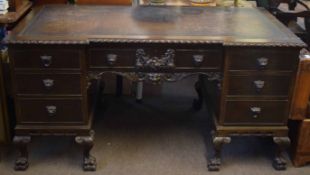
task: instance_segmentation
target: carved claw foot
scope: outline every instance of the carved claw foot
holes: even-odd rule
[[[31,138],[30,136],[15,136],[13,139],[14,144],[17,146],[20,153],[19,157],[17,158],[15,162],[15,166],[14,169],[18,171],[23,171],[27,169],[29,165],[28,160],[28,153],[27,146],[29,142],[30,144]]]
[[[24,157],[20,157],[15,161],[15,165],[14,169],[17,171],[23,171],[27,169],[29,165],[28,160],[28,159]]]
[[[286,160],[284,158],[280,157],[276,157],[273,161],[273,167],[277,170],[286,170]]]
[[[83,163],[83,170],[86,171],[96,171],[96,158],[92,156],[88,156],[90,157],[85,157]]]
[[[78,144],[82,145],[84,150],[83,157],[83,167],[84,171],[95,171],[96,169],[96,159],[91,154],[90,156],[90,152],[94,144],[94,131],[90,131],[90,132],[89,136],[77,136],[75,139],[75,140]]]
[[[220,158],[211,158],[208,163],[208,170],[211,171],[219,171],[220,165],[221,167],[221,162]]]
[[[273,161],[273,167],[277,170],[286,170],[286,161],[284,157],[283,158],[283,154],[287,147],[289,147],[290,143],[290,139],[287,137],[274,137],[273,140],[277,145],[277,147],[274,160]]]
[[[213,136],[213,140],[214,150],[215,152],[213,158],[210,159],[208,163],[208,170],[211,171],[219,171],[221,164],[221,154],[222,146],[231,142],[231,138],[229,137],[225,137]],[[215,135],[215,133],[212,134]]]

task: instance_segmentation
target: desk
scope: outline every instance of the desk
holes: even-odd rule
[[[156,7],[152,6],[127,7],[105,6],[81,6],[51,5],[38,10],[34,10],[11,34],[7,39],[11,64],[17,119],[15,142],[19,147],[21,153],[16,162],[16,170],[25,170],[28,166],[28,158],[27,145],[34,135],[75,135],[77,143],[84,145],[84,155],[83,164],[85,170],[95,170],[96,166],[95,158],[89,154],[94,140],[91,130],[91,116],[88,92],[93,79],[99,79],[102,74],[110,72],[120,75],[135,81],[144,81],[152,83],[159,83],[178,80],[194,74],[202,75],[196,86],[199,97],[195,106],[202,106],[204,85],[209,81],[216,82],[217,91],[208,95],[215,97],[209,108],[214,110],[216,128],[213,141],[217,152],[209,162],[209,170],[218,170],[220,165],[220,155],[221,145],[229,143],[233,135],[247,135],[270,136],[279,146],[274,163],[275,169],[285,169],[285,161],[282,157],[283,150],[289,143],[286,126],[300,50],[306,45],[267,12],[261,9],[245,8]]]

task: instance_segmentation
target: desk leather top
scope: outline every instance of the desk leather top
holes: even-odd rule
[[[95,42],[115,42],[170,43],[220,43],[226,45],[251,45],[274,46],[305,46],[303,42],[265,10],[252,8],[190,7],[144,6],[135,7],[125,6],[84,6],[62,5],[49,5],[35,11],[26,18],[8,38],[8,43],[62,43],[71,44]]]

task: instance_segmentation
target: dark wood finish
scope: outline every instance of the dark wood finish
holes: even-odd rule
[[[309,54],[306,50],[301,57],[301,61],[299,64],[298,76],[294,92],[294,97],[292,101],[292,107],[291,111],[290,116],[291,121],[289,122],[290,130],[290,138],[292,139],[292,143],[291,156],[293,164],[298,167],[305,165],[310,162],[310,124],[309,117],[310,111],[309,113],[310,107],[309,102],[310,94],[310,63]]]
[[[296,54],[300,54],[298,50],[280,48],[276,49],[268,48],[269,49],[263,48],[253,48],[245,50],[242,48],[235,48],[230,50],[230,63],[228,68],[231,70],[241,70],[264,71],[272,70],[277,71],[294,71],[296,68],[298,61],[298,59],[292,59],[292,57],[296,57]],[[267,65],[263,67],[259,66],[258,59],[261,58],[267,58],[268,60]]]
[[[226,102],[225,117],[223,123],[225,125],[237,125],[241,126],[262,125],[284,125],[287,119],[282,117],[288,115],[288,101],[280,101],[272,100],[268,101],[264,100],[252,100],[238,100],[240,101],[227,100]],[[258,113],[250,109],[253,108],[260,108],[260,110]]]
[[[89,153],[93,145],[93,135],[89,134],[91,127],[91,117],[90,107],[87,103],[91,97],[87,92],[92,83],[91,79],[99,79],[105,73],[114,73],[128,78],[135,81],[147,81],[153,83],[178,80],[194,74],[200,74],[200,78],[196,86],[199,98],[195,103],[198,110],[201,106],[205,82],[211,81],[216,92],[206,97],[206,101],[213,101],[210,110],[215,109],[215,122],[216,128],[213,141],[215,145],[216,153],[211,159],[208,166],[210,170],[218,170],[220,165],[220,154],[222,145],[229,142],[232,136],[242,136],[249,135],[274,137],[275,142],[282,148],[288,144],[286,122],[294,84],[298,60],[299,50],[306,45],[264,10],[243,8],[158,7],[90,6],[65,6],[58,5],[45,7],[33,11],[11,34],[7,39],[11,59],[12,73],[17,111],[17,117],[21,122],[15,128],[17,136],[56,134],[68,134],[77,136],[76,141],[85,147],[83,166],[85,170],[95,170],[95,160]],[[56,79],[66,79],[64,74],[82,76],[73,78],[67,81],[51,94],[40,89],[39,84],[33,83],[31,87],[18,84],[23,76],[36,83],[47,75],[51,75]],[[65,112],[59,114],[62,118],[56,118],[51,123],[43,108],[50,103],[52,95],[57,95],[57,106],[69,102],[68,98],[74,94],[80,98],[82,114],[76,114],[77,111],[71,112],[71,107],[79,100],[74,100],[66,105],[62,105]],[[55,67],[44,68],[39,56],[46,53],[52,55],[55,60]],[[251,82],[261,78],[267,84],[258,95],[253,88]],[[279,149],[276,154],[275,169],[285,169],[285,163],[281,157],[283,149]],[[73,93],[74,89],[67,89],[70,83],[77,83],[80,78],[80,94]],[[80,121],[82,115],[85,123],[76,125],[75,121]],[[36,110],[26,110],[28,105],[35,106]],[[55,113],[55,108],[52,104],[49,113]],[[249,27],[244,27],[244,21],[247,21]],[[23,124],[27,120],[32,124]],[[26,99],[27,103],[19,100]],[[43,59],[48,60],[48,56]]]
[[[23,17],[30,9],[32,5],[32,3],[28,1],[22,1],[25,2],[17,6],[18,7],[17,9],[15,5],[15,7],[11,8],[9,12],[3,15],[0,15],[0,24],[5,25],[9,24],[13,24],[15,23]],[[14,2],[14,1],[15,0],[11,1]]]
[[[261,74],[247,75],[230,75],[228,81],[229,85],[228,90],[228,96],[236,96],[240,95],[247,96],[287,96],[289,93],[291,85],[291,75],[282,75],[284,74],[276,75],[269,75],[263,74],[259,73]]]
[[[14,67],[16,70],[19,69],[45,69],[43,70],[50,69],[75,69],[79,70],[81,67],[80,58],[81,60],[81,55],[80,51],[76,50],[69,50],[71,49],[66,50],[65,48],[58,49],[58,48],[49,47],[49,49],[44,49],[42,48],[38,49],[34,49],[28,50],[30,49],[26,48],[22,50],[16,50],[12,53],[11,54],[14,59]],[[46,58],[48,59],[43,59]]]
[[[86,122],[84,118],[86,111],[83,111],[83,107],[82,100],[74,98],[75,99],[67,99],[61,98],[63,99],[17,99],[17,108],[19,109],[18,114],[17,123],[22,125],[26,124],[31,125],[40,125],[44,124],[49,125],[60,125],[58,124],[67,125],[71,125],[82,124]],[[50,111],[47,107],[55,107],[54,111]]]

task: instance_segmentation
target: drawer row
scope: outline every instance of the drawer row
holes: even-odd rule
[[[69,69],[80,69],[82,65],[81,61],[82,53],[80,50],[60,49],[21,50],[14,50],[10,55],[13,59],[15,69]],[[299,59],[292,59],[296,54],[286,50],[277,51],[265,49],[261,51],[258,49],[252,49],[248,49],[229,53],[230,63],[228,69],[231,70],[258,70],[291,71],[295,69],[296,62]],[[218,70],[222,69],[223,63],[223,51],[219,48],[214,48],[212,49],[206,49],[202,50],[198,49],[169,49],[172,50],[173,66],[178,69],[199,68],[209,70]],[[88,51],[88,56],[89,58],[87,63],[89,68],[125,68],[132,69],[137,68],[137,53],[139,49],[122,49],[114,48],[110,49],[94,48],[90,48]],[[143,58],[150,60],[155,59],[161,59],[167,57],[167,49],[142,49],[144,54]]]

